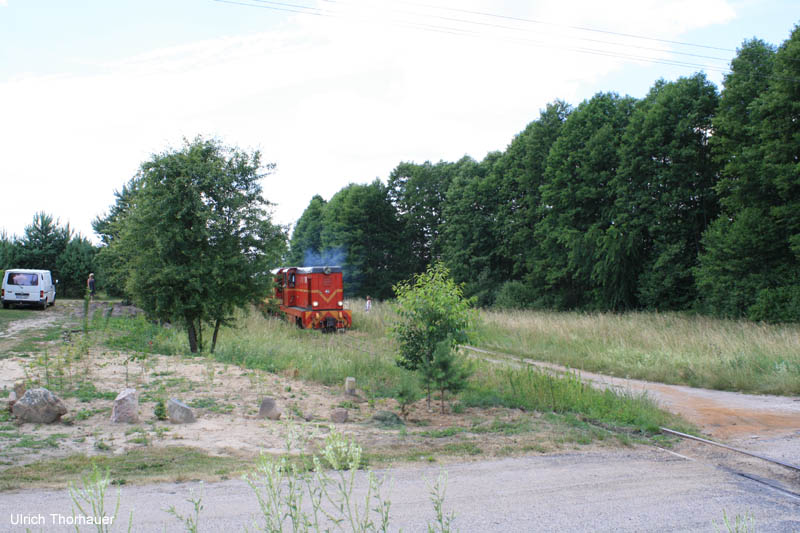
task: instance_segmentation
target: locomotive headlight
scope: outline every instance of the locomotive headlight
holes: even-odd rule
[[[343,306],[343,302],[342,301],[338,301],[337,304],[338,307],[342,307]]]
[[[315,301],[313,301],[312,304],[313,307],[317,307],[319,304],[319,302]]]

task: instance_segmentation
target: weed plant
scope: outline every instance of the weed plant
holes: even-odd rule
[[[119,509],[121,495],[118,490],[116,502],[113,512],[107,514],[105,506],[105,499],[106,491],[110,483],[110,476],[108,471],[102,471],[94,464],[91,471],[81,477],[82,487],[70,483],[69,492],[73,505],[73,515],[76,531],[80,530],[78,525],[93,525],[98,533],[107,533],[111,531]],[[133,512],[131,512],[127,532],[131,532]]]
[[[582,370],[660,382],[723,390],[789,395],[800,395],[800,324],[771,325],[674,313],[635,312],[623,314],[601,313],[591,314],[536,311],[483,311],[479,328],[480,346],[540,361],[547,361]]]
[[[244,477],[258,499],[262,523],[254,526],[265,531],[290,531],[298,532],[318,531],[389,532],[391,502],[383,493],[385,479],[370,471],[366,472],[366,489],[359,499],[354,490],[358,484],[357,470],[363,463],[362,447],[332,429],[319,454],[311,457],[312,470],[304,470],[297,461],[291,462],[284,457],[278,460],[262,455],[254,472]],[[428,524],[428,532],[450,533],[455,516],[444,511],[446,474],[442,474],[429,489],[435,515],[435,521]],[[287,449],[293,448],[293,443],[287,440]],[[296,442],[308,442],[308,439],[299,438]]]
[[[723,510],[723,523],[725,529],[720,528],[716,522],[712,522],[717,532],[726,531],[729,533],[754,533],[756,530],[754,518],[750,512],[747,512],[743,515],[738,514],[731,518],[727,516],[726,510]]]

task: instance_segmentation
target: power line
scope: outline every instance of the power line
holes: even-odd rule
[[[396,19],[388,22],[394,25],[431,32],[463,36],[488,37],[498,40],[585,54],[696,69],[724,73],[730,73],[729,59],[674,50],[579,37],[573,39],[614,47],[621,47],[715,61],[726,61],[725,66],[693,62],[648,55],[638,55],[612,50],[556,44],[552,42],[521,37],[512,37],[489,34],[463,28]],[[734,52],[735,50],[701,44],[668,40],[618,32],[547,22],[524,18],[479,11],[442,7],[412,1],[394,0],[397,2],[420,7],[457,12],[487,17],[594,32],[631,38],[701,48]],[[364,16],[350,15],[340,11],[274,0],[249,0],[250,3],[233,0],[214,0],[215,2],[280,11],[343,19],[349,18],[372,21],[377,19]],[[412,12],[390,8],[390,11],[414,17],[429,18],[462,24],[466,24],[528,34],[530,30],[506,25],[424,13]],[[328,3],[342,5],[353,4],[345,0],[323,0]],[[798,79],[769,75],[770,78],[798,82]]]
[[[554,44],[550,42],[525,38],[503,37],[492,35],[494,39],[568,51],[615,58],[629,59],[667,65],[725,72],[729,69],[718,66],[686,62],[650,56],[635,55],[591,48],[581,47],[571,47]],[[346,18],[341,11],[328,10],[304,5],[268,0],[249,0],[255,4],[232,0],[214,0],[215,2],[279,11],[335,18]],[[456,27],[395,20],[391,22],[396,25],[440,33],[467,36],[484,37],[488,34]],[[661,49],[656,49],[632,45],[628,45],[592,39],[578,39],[612,46],[644,49],[652,51],[684,55],[705,59],[727,61],[726,59]],[[530,32],[519,28],[488,23],[484,23],[449,17],[431,16],[438,19],[445,19],[455,22],[487,26],[507,30]],[[369,21],[374,19],[367,17],[351,17]],[[427,16],[423,14],[404,12],[416,16]],[[336,0],[325,0],[332,3],[343,3]]]
[[[551,26],[598,33],[632,38],[664,43],[673,44],[730,52],[736,52],[732,49],[700,44],[670,40],[612,31],[580,26],[575,26],[506,15],[501,15],[489,12],[476,11],[464,9],[435,6],[421,3],[401,0],[395,0],[398,2],[430,8],[464,13],[529,23],[534,24]],[[327,2],[338,2],[338,0],[323,0]]]
[[[594,39],[583,37],[577,37],[578,40],[613,46],[631,48],[695,57],[703,59],[710,59],[728,62],[730,60],[726,57],[721,57],[704,55],[661,48],[656,48],[639,45]],[[476,25],[520,32],[529,33],[528,29],[494,23],[475,21],[466,19],[398,10],[390,7],[390,10],[400,13],[408,14],[416,16],[425,16],[448,21]],[[442,8],[437,9],[448,9],[453,11],[480,14],[479,12],[471,12],[466,10]],[[348,3],[340,0],[324,0],[331,3],[342,4]],[[435,8],[435,6],[427,6],[413,2],[402,2],[402,0],[397,0],[403,3],[414,5],[418,5]],[[511,18],[497,15],[490,15],[499,18]],[[541,24],[554,25],[549,23],[539,22]],[[640,37],[635,38],[652,40],[652,39]],[[564,26],[574,29],[576,27]],[[703,45],[692,45],[695,46],[705,46]]]

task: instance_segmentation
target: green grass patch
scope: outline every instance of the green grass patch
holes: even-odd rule
[[[75,397],[80,401],[86,403],[96,399],[113,400],[115,399],[118,393],[111,391],[104,391],[98,390],[92,382],[81,382],[72,389],[63,391],[63,395],[69,397]]]
[[[552,412],[563,414],[578,414],[612,426],[632,427],[648,434],[658,434],[660,426],[681,427],[688,431],[693,430],[677,417],[662,410],[645,394],[621,393],[608,389],[596,389],[582,382],[574,372],[558,377],[533,368],[517,369],[500,367],[482,362],[476,365],[476,373],[468,389],[461,394],[461,400],[465,405],[475,407],[489,407],[500,406],[523,409],[529,411]]]
[[[7,352],[20,353],[25,353],[40,352],[46,349],[44,345],[60,339],[62,334],[62,328],[59,326],[52,326],[43,330],[37,329],[33,335],[30,331],[23,332],[25,338],[14,344]]]
[[[422,431],[417,434],[424,437],[437,438],[445,438],[454,436],[463,433],[468,430],[466,428],[458,427],[453,426],[453,427],[444,428],[435,430],[430,430]]]
[[[81,421],[86,420],[97,414],[109,412],[110,408],[90,409],[85,409],[81,408],[73,415],[72,420],[75,421]]]
[[[0,308],[0,331],[5,331],[7,328],[10,322],[18,320],[24,320],[40,317],[39,311],[32,309],[4,309]]]
[[[515,435],[530,432],[534,430],[536,426],[530,419],[526,418],[518,420],[506,421],[495,418],[489,425],[474,425],[469,431],[473,433],[494,433],[506,435]]]
[[[475,442],[467,441],[466,442],[462,442],[447,444],[440,449],[440,452],[447,455],[456,455],[461,456],[465,455],[470,456],[474,456],[483,454],[483,450],[474,443]]]
[[[196,398],[188,402],[187,405],[194,408],[204,409],[211,412],[220,413],[231,413],[234,409],[234,405],[230,404],[219,403],[215,398],[207,397],[202,398]]]
[[[184,345],[184,340],[178,334],[184,332],[175,328],[166,328],[151,322],[140,315],[136,317],[112,317],[107,319],[106,329],[110,337],[104,342],[108,347],[119,350],[140,352],[148,354],[156,354],[174,355],[188,352],[188,345]]]
[[[57,448],[59,440],[69,437],[67,434],[52,434],[43,439],[38,439],[30,435],[23,434],[18,441],[10,445],[10,447],[17,448],[28,448],[32,449],[53,448]]]
[[[9,490],[35,486],[65,486],[69,483],[79,481],[80,477],[92,471],[94,464],[102,470],[108,469],[115,484],[161,480],[182,481],[207,478],[216,479],[238,476],[251,468],[252,462],[237,458],[210,456],[200,450],[184,447],[169,447],[167,448],[145,448],[131,451],[119,456],[107,455],[89,456],[78,454],[66,458],[42,461],[22,466],[14,466],[0,471],[0,490]]]
[[[36,449],[53,448],[57,448],[60,440],[67,438],[69,435],[59,433],[50,435],[44,438],[37,438],[36,436],[19,432],[14,426],[5,425],[0,427],[0,438],[8,439],[9,442],[3,444],[2,449],[21,448]]]

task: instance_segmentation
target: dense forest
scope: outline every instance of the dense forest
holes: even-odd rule
[[[568,310],[689,310],[721,316],[770,321],[800,321],[800,25],[779,48],[757,39],[745,41],[732,61],[721,91],[701,73],[671,81],[658,80],[643,99],[602,92],[574,106],[554,100],[501,152],[490,153],[480,162],[466,156],[456,162],[400,162],[385,181],[345,186],[328,201],[315,195],[295,226],[287,251],[285,231],[272,223],[257,181],[273,169],[260,163],[259,154],[247,154],[200,137],[177,152],[155,155],[117,195],[115,204],[92,224],[102,243],[98,248],[46,213],[37,213],[21,238],[0,234],[0,268],[48,266],[60,282],[60,295],[81,296],[88,272],[97,271],[100,289],[147,305],[152,316],[182,315],[187,324],[214,324],[215,331],[232,317],[232,309],[267,292],[266,271],[280,262],[296,265],[342,264],[350,296],[394,297],[393,285],[441,261],[479,306]],[[198,287],[194,298],[176,311],[172,286]],[[235,302],[210,298],[221,293],[244,296]]]
[[[489,153],[481,162],[467,156],[456,162],[399,163],[385,183],[350,184],[327,201],[316,195],[297,223],[290,242],[289,264],[344,263],[349,294],[391,298],[393,284],[421,271],[431,262],[442,261],[480,306],[590,310],[693,310],[720,316],[772,321],[800,321],[800,27],[796,27],[779,49],[757,39],[745,41],[732,62],[721,92],[701,73],[671,81],[658,80],[642,100],[603,92],[573,107],[562,101],[551,102],[502,152]]]

